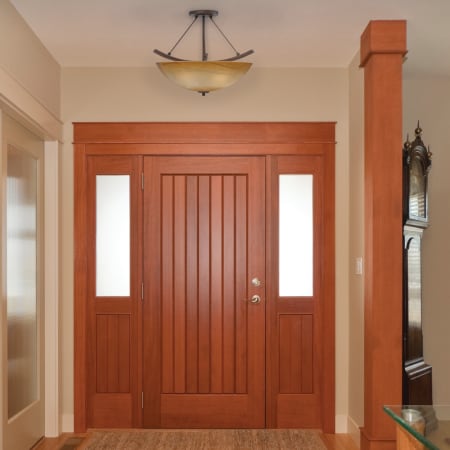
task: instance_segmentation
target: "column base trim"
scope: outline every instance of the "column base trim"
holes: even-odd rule
[[[382,439],[374,437],[369,435],[362,426],[360,429],[360,433],[361,438],[360,443],[360,450],[396,450],[396,441],[391,439]]]

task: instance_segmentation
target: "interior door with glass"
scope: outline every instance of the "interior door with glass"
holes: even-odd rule
[[[143,426],[154,428],[261,428],[265,425],[265,157],[231,157],[146,157],[144,164],[145,182],[144,197],[144,277],[145,287],[143,317]]]
[[[27,450],[44,435],[44,307],[43,284],[44,277],[43,250],[43,184],[44,142],[7,116],[3,116],[2,162],[6,168],[6,179],[3,183],[5,204],[3,211],[4,221],[3,225],[5,242],[2,241],[2,284],[6,299],[6,323],[2,324],[3,359],[1,364],[3,383],[3,421],[2,425],[3,449]]]

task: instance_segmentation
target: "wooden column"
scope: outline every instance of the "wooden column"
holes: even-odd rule
[[[383,404],[400,404],[402,400],[402,64],[406,49],[406,21],[391,21],[371,21],[361,37],[361,65],[364,69],[365,87],[365,276],[365,363],[364,426],[361,431],[361,450],[395,450],[395,424],[382,410]]]

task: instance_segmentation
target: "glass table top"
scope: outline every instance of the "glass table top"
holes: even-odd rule
[[[398,405],[392,406],[390,405],[383,408],[386,413],[396,422],[423,444],[426,449],[439,450],[450,450],[450,405],[417,406],[413,405]]]

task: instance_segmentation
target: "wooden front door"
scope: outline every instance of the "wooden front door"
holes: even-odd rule
[[[149,288],[144,293],[143,323],[144,385],[143,427],[183,428],[190,427],[215,428],[257,428],[265,426],[265,290],[264,285],[265,263],[265,162],[263,157],[146,157],[144,164],[144,175],[149,184],[144,190],[144,285]]]
[[[122,427],[170,428],[316,428],[334,432],[334,123],[271,123],[75,124],[75,430]],[[292,184],[306,188],[308,207],[304,210],[298,194],[283,196],[285,186]],[[308,235],[306,247],[297,239]],[[289,238],[284,225],[293,233]]]

